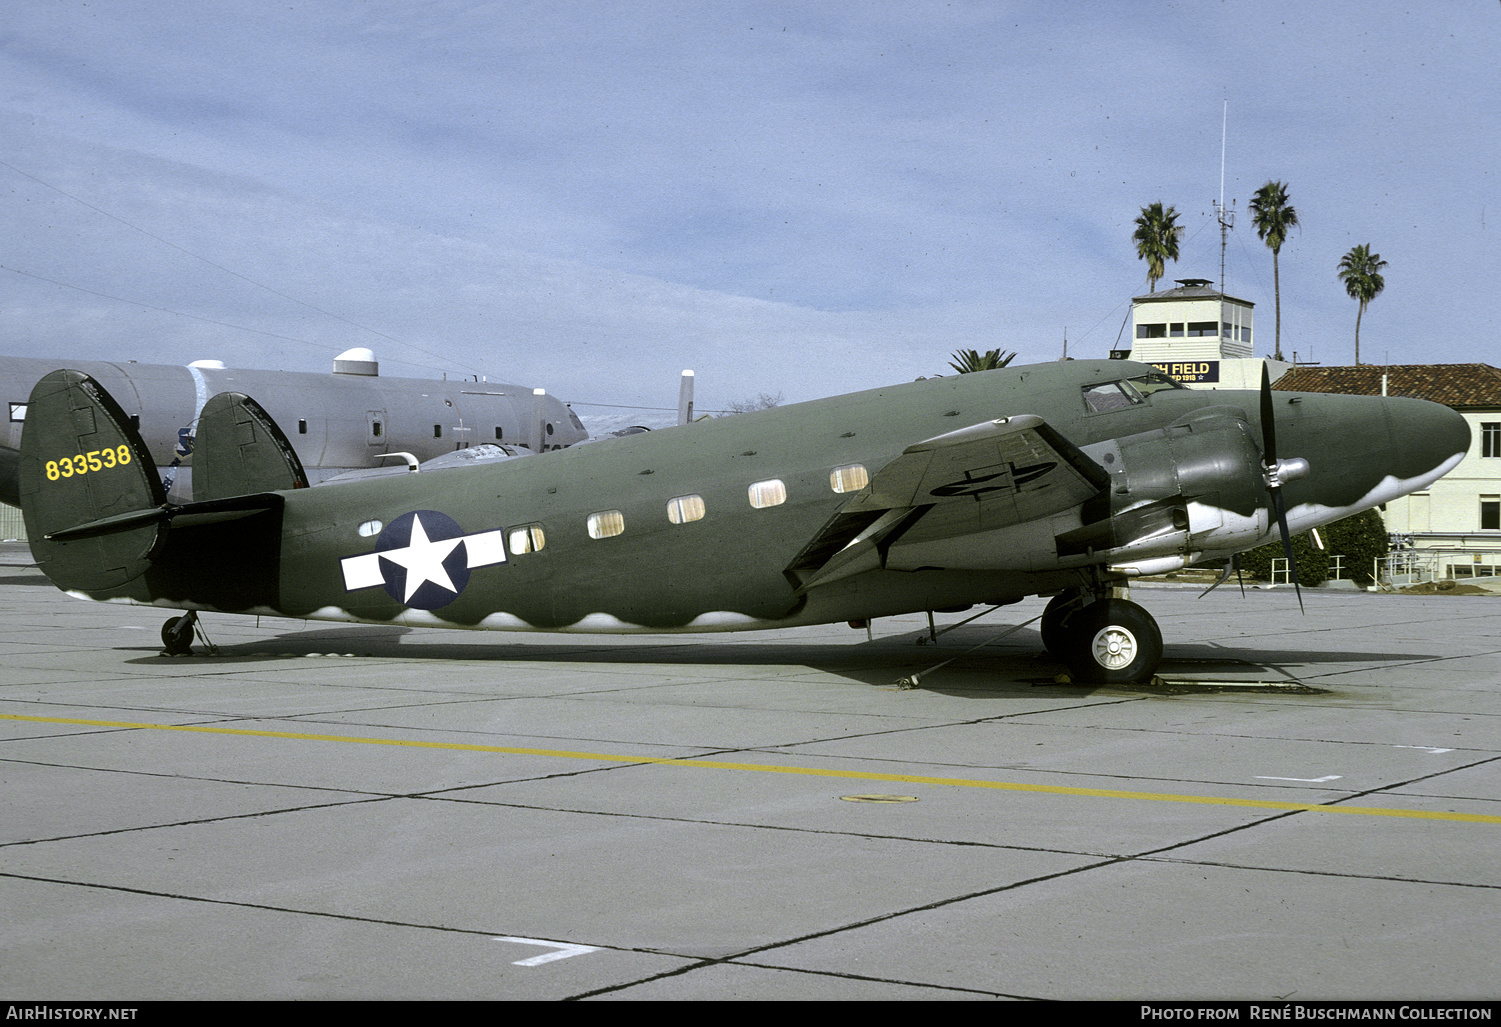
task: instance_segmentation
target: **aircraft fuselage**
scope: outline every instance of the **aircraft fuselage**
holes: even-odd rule
[[[1151,373],[1146,366],[1118,361],[1074,361],[934,379],[668,429],[481,468],[416,474],[282,493],[281,508],[223,524],[170,529],[152,568],[134,582],[88,595],[169,606],[338,620],[511,630],[640,631],[729,630],[860,619],[1055,593],[1096,572],[1121,577],[1227,556],[1276,537],[1260,476],[1258,394],[1159,389],[1119,406],[1091,409],[1091,388]],[[812,539],[825,536],[863,484],[920,440],[1021,414],[1035,414],[1098,463],[1110,485],[1092,502],[1020,522],[993,519],[991,499],[1039,471],[1002,463],[934,488],[882,543],[879,566],[812,586],[796,565]],[[1412,400],[1277,393],[1278,452],[1308,461],[1307,475],[1284,486],[1293,531],[1343,517],[1423,486],[1449,470],[1468,446],[1468,428],[1453,410]]]

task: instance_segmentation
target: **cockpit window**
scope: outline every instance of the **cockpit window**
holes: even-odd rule
[[[1173,389],[1187,389],[1182,384],[1160,371],[1154,371],[1145,375],[1129,379],[1130,383],[1143,395],[1149,395],[1158,391]]]
[[[1117,381],[1083,387],[1083,396],[1086,409],[1091,412],[1099,412],[1124,408],[1144,402],[1142,396],[1127,381]]]
[[[1095,412],[1119,409],[1143,403],[1149,395],[1159,391],[1186,388],[1159,370],[1128,379],[1083,387],[1083,395],[1086,411]]]

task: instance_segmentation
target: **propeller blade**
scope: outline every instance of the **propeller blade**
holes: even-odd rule
[[[1285,509],[1280,487],[1275,487],[1267,489],[1272,497],[1284,551],[1289,567],[1289,574],[1295,588],[1301,612],[1306,615],[1306,611],[1302,600],[1296,564],[1292,549]]]
[[[1290,577],[1294,585],[1301,612],[1307,615],[1302,599],[1296,564],[1292,549],[1284,501],[1281,492],[1281,484],[1276,449],[1273,403],[1268,366],[1263,362],[1260,402],[1260,411],[1262,424],[1264,472],[1268,493],[1273,505],[1285,555],[1288,562]],[[1305,461],[1301,472],[1307,474],[1307,466]],[[1290,465],[1299,461],[1289,461]]]
[[[1270,378],[1267,366],[1263,362],[1263,369],[1260,400],[1260,415],[1263,437],[1263,462],[1269,467],[1275,467],[1277,462],[1276,453],[1274,420]]]

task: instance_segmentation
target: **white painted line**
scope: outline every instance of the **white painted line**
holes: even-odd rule
[[[1396,748],[1415,749],[1433,754],[1440,754],[1455,751],[1451,748],[1444,748],[1410,745],[1397,745]]]
[[[1258,776],[1255,779],[1285,781],[1303,783],[1325,783],[1340,779],[1342,775],[1330,775],[1314,779],[1303,779],[1287,777]]]
[[[598,951],[597,947],[517,937],[497,937],[493,940],[514,943],[541,946],[558,950],[546,953],[523,960],[516,961],[511,965],[524,966],[534,966],[591,952]]]

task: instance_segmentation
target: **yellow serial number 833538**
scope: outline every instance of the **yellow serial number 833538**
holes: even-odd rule
[[[47,462],[45,467],[47,479],[52,481],[125,465],[131,463],[131,453],[128,445],[123,444],[116,447],[99,450]]]

